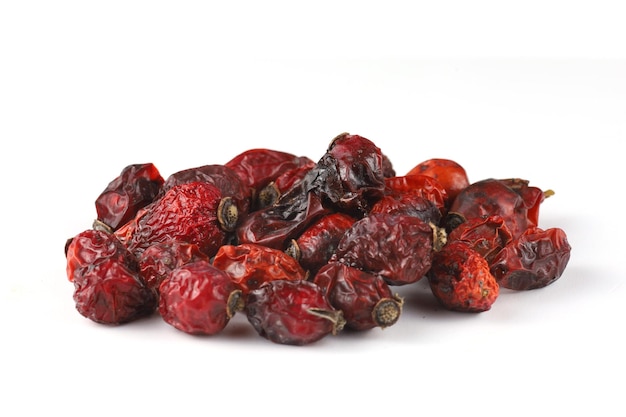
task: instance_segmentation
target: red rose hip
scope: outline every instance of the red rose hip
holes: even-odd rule
[[[499,287],[494,276],[490,272],[488,263],[481,255],[464,242],[460,241],[447,243],[434,257],[433,264],[427,275],[430,287],[435,297],[446,309],[465,312],[481,312],[489,310],[499,295]]]
[[[182,266],[172,271],[160,286],[159,312],[166,323],[188,334],[201,335],[214,335],[223,330],[236,312],[241,309],[241,293],[226,273],[212,266],[208,261],[200,260]]]
[[[329,335],[338,333],[345,324],[342,312],[333,308],[328,301],[322,289],[317,285],[309,281],[297,281],[277,280],[267,282],[248,294],[245,309],[248,320],[252,325],[259,335],[275,343],[300,346],[316,342]]]

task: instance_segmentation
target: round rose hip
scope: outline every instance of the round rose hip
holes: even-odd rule
[[[200,260],[182,266],[172,271],[159,287],[160,296],[159,305],[159,311],[165,322],[186,333],[198,335],[213,335],[223,330],[233,316],[241,307],[240,297],[241,293],[226,273],[214,267],[207,260]]]

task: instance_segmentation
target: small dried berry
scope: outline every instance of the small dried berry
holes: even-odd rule
[[[148,247],[138,258],[140,273],[147,286],[157,291],[161,283],[171,271],[186,264],[200,260],[209,260],[209,258],[205,253],[201,252],[198,246],[194,244],[176,241],[170,241],[168,242],[158,243]]]
[[[330,260],[344,234],[354,223],[356,219],[344,213],[332,213],[322,217],[306,229],[297,239],[293,239],[285,252],[295,258],[306,271],[313,275]]]
[[[213,266],[227,273],[235,284],[246,294],[250,291],[257,288],[265,282],[273,280],[301,280],[306,279],[306,273],[297,261],[282,251],[275,249],[255,244],[241,244],[239,245],[223,245],[217,252],[213,260]]]
[[[401,315],[403,302],[399,296],[393,294],[390,288],[381,276],[372,274],[338,262],[331,262],[321,268],[312,281],[324,290],[331,305],[342,312],[346,323],[346,327],[355,330],[368,330],[376,327],[385,328],[395,324]]]
[[[258,334],[277,344],[295,345],[300,346],[316,342],[327,336],[336,334],[343,329],[345,322],[342,312],[333,308],[329,303],[322,289],[317,285],[309,281],[297,281],[278,280],[267,282],[248,294],[245,310],[248,319]]]
[[[220,211],[228,212],[231,207],[232,201],[228,198],[228,205],[223,207],[223,200],[219,189],[210,183],[202,182],[192,182],[175,186],[166,192],[163,197],[141,210],[137,217],[116,232],[117,236],[127,245],[132,252],[138,255],[152,245],[176,240],[197,245],[203,253],[210,257],[214,255],[218,249],[226,240],[228,228],[221,223],[227,216],[220,215]]]
[[[457,162],[449,159],[439,158],[433,158],[420,163],[410,170],[406,175],[425,175],[436,179],[444,188],[450,201],[454,200],[460,191],[467,187],[470,183],[465,169]]]
[[[157,196],[164,181],[156,167],[151,163],[129,165],[124,168],[118,177],[111,181],[98,197],[95,202],[97,218],[93,226],[112,232],[132,219],[140,209],[151,203]]]
[[[481,255],[464,242],[460,241],[455,241],[447,244],[434,256],[433,264],[427,275],[430,287],[435,297],[446,309],[467,312],[481,312],[489,310],[499,295],[499,287],[494,276],[490,272],[488,263]]]
[[[429,225],[416,217],[404,214],[398,214],[380,213],[371,215],[357,221],[343,236],[332,259],[363,270],[380,275],[391,285],[403,285],[412,283],[421,279],[430,268],[433,260],[435,236],[437,229],[434,225]]]
[[[157,301],[155,292],[147,287],[139,275],[138,271],[134,270],[118,258],[106,258],[86,268],[82,268],[74,277],[74,292],[73,296],[76,307],[79,313],[95,322],[105,324],[120,324],[132,321],[151,314],[155,311]]]
[[[241,291],[237,289],[226,273],[214,267],[207,260],[200,260],[182,266],[173,270],[161,284],[159,289],[160,295],[158,310],[165,322],[186,333],[197,335],[213,335],[222,331],[236,312],[243,308],[241,301]]]
[[[500,286],[514,290],[527,290],[541,288],[551,284],[561,277],[569,261],[571,251],[571,247],[567,239],[566,233],[561,228],[552,228],[544,230],[539,228],[530,228],[516,239],[505,246],[494,259],[491,269]]]

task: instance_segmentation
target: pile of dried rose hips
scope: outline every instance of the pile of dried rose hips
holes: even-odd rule
[[[434,296],[446,309],[468,312],[488,311],[499,295],[499,289],[526,290],[544,287],[560,278],[569,260],[571,249],[563,229],[538,229],[539,206],[552,192],[533,187],[523,179],[491,179],[470,183],[462,165],[448,159],[431,159],[420,163],[403,176],[397,176],[388,157],[369,139],[345,133],[334,138],[319,162],[270,149],[249,149],[223,164],[201,166],[177,172],[164,179],[152,163],[128,165],[95,200],[97,218],[92,227],[66,241],[67,278],[74,284],[74,301],[80,314],[98,323],[121,324],[157,312],[167,323],[188,334],[214,335],[223,330],[235,313],[241,312],[260,335],[279,344],[306,345],[345,328],[360,331],[394,325],[402,314],[403,300],[391,289],[427,279]]]

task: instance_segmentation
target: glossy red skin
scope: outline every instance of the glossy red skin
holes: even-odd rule
[[[343,134],[334,139],[327,151],[318,162],[315,168],[310,171],[307,180],[310,185],[310,189],[321,197],[325,205],[333,210],[349,214],[355,217],[361,217],[368,212],[372,204],[383,196],[385,188],[383,158],[381,151],[373,142],[368,139],[358,135]]]
[[[151,203],[157,196],[164,181],[156,167],[151,163],[129,165],[124,168],[118,177],[111,181],[97,198],[95,203],[98,220],[115,230],[132,219],[140,209]]]
[[[368,216],[356,222],[343,236],[332,259],[369,272],[381,275],[389,285],[405,285],[418,281],[424,276],[431,266],[433,257],[433,229],[419,218],[404,214],[396,214],[382,213]]]
[[[211,184],[204,182],[192,182],[176,186],[167,191],[162,197],[140,211],[135,218],[115,233],[129,248],[136,256],[140,256],[143,251],[155,244],[173,241],[179,241],[197,245],[202,252],[211,257],[215,254],[220,246],[226,241],[227,233],[220,227],[217,215],[217,211],[222,197],[218,188]]]
[[[502,182],[521,196],[525,206],[527,209],[527,216],[530,227],[537,226],[539,221],[539,211],[541,204],[545,199],[545,194],[541,188],[530,186],[528,180],[517,178],[512,178],[508,179],[499,179]]]
[[[297,167],[291,169],[285,172],[280,175],[275,179],[274,183],[281,194],[286,192],[296,185],[298,182],[302,181],[308,172],[316,165],[314,161],[308,160],[301,165]]]
[[[544,230],[539,228],[531,228],[507,245],[503,249],[494,260],[491,269],[500,286],[514,290],[528,290],[542,288],[551,284],[561,277],[570,259],[571,247],[567,239],[566,233],[561,228],[552,228]]]
[[[260,190],[282,174],[292,169],[311,164],[313,161],[307,157],[299,157],[289,153],[271,149],[255,148],[243,152],[237,155],[224,165],[235,171],[249,191],[252,197]]]
[[[470,184],[468,176],[465,169],[457,162],[449,159],[439,158],[433,158],[420,163],[410,170],[406,175],[425,175],[436,179],[443,187],[446,191],[449,200],[453,201],[461,190],[465,188]]]
[[[328,209],[324,207],[319,197],[315,193],[307,192],[305,188],[299,185],[280,198],[273,206],[249,213],[239,224],[235,232],[238,244],[249,243],[257,244],[281,250],[285,250],[290,241],[298,236],[311,224],[321,217],[329,213]]]
[[[495,179],[486,179],[472,184],[460,192],[450,207],[449,213],[458,213],[466,219],[474,217],[485,217],[497,215],[503,218],[512,236],[516,238],[529,228],[537,226],[538,214],[537,201],[528,202],[514,189],[508,186],[506,182]]]
[[[307,275],[298,262],[283,251],[255,244],[240,244],[238,245],[224,245],[217,252],[213,260],[213,266],[226,272],[244,295],[257,288],[265,282],[273,280],[305,280]]]
[[[229,308],[229,297],[238,289],[226,273],[212,266],[208,261],[200,260],[182,266],[173,270],[161,284],[159,290],[160,296],[158,308],[163,320],[177,329],[186,333],[196,335],[214,335],[222,331],[230,321],[233,313]]]
[[[444,187],[434,178],[423,175],[408,175],[404,176],[398,176],[385,179],[386,194],[403,193],[415,193],[433,202],[443,214],[445,212],[448,199],[448,195]]]
[[[512,236],[502,217],[495,215],[484,218],[480,217],[470,218],[449,233],[447,237],[448,242],[455,241],[462,241],[466,243],[484,257],[491,266],[495,256],[512,240]]]
[[[87,269],[107,259],[113,259],[123,264],[128,265],[133,269],[137,269],[137,260],[119,240],[112,234],[100,230],[88,229],[78,234],[71,239],[66,247],[66,272],[69,281],[74,281],[76,276],[84,273],[83,269]]]
[[[145,285],[138,272],[127,265],[118,258],[112,257],[106,257],[86,268],[82,268],[74,277],[74,291],[73,298],[77,309],[79,313],[97,323],[114,325],[129,322],[153,313],[156,308],[156,294]]]
[[[464,312],[482,312],[490,310],[499,295],[499,287],[494,276],[490,272],[488,263],[481,255],[461,240],[447,243],[440,251],[435,253],[432,266],[427,275],[430,287],[435,297],[445,309]]]
[[[201,252],[198,246],[194,244],[177,241],[170,241],[156,244],[148,247],[138,258],[140,272],[141,276],[148,287],[158,292],[160,284],[171,271],[186,264],[201,260],[209,261],[209,257],[205,254]]]
[[[336,327],[333,321],[313,313],[311,309],[327,311],[336,311],[329,303],[322,289],[317,285],[309,281],[296,281],[278,280],[267,282],[248,294],[245,309],[247,318],[259,335],[275,343],[280,344],[301,346],[310,344],[336,332]]]
[[[394,296],[389,286],[381,276],[369,273],[353,267],[337,262],[330,262],[321,268],[312,281],[324,290],[331,305],[335,308],[342,311],[346,324],[346,328],[359,331],[380,327],[376,321],[373,313],[378,303],[382,300],[392,300]]]
[[[312,275],[313,275],[330,260],[345,232],[355,223],[356,219],[344,213],[332,213],[322,217],[306,229],[296,240],[300,255],[298,259],[300,265]]]
[[[173,187],[177,185],[193,182],[206,182],[214,185],[220,190],[222,197],[231,197],[235,202],[240,216],[247,214],[250,209],[250,200],[249,191],[244,183],[236,172],[232,169],[224,165],[217,164],[207,165],[182,170],[170,175],[165,181],[161,189],[160,196]]]
[[[390,213],[400,213],[409,215],[420,218],[424,222],[439,225],[442,218],[442,214],[440,210],[434,202],[424,197],[418,193],[406,192],[398,193],[396,191],[386,195],[372,206],[369,214]]]

